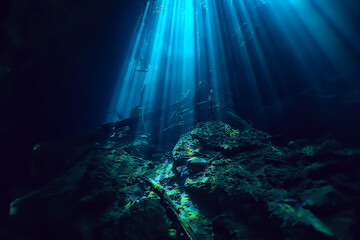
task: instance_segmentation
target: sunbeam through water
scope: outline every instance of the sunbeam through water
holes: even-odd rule
[[[183,125],[185,119],[191,125],[201,120],[224,119],[224,109],[232,108],[248,119],[271,129],[276,121],[276,127],[286,132],[290,121],[296,122],[291,112],[287,111],[283,101],[296,94],[313,94],[321,96],[331,96],[339,87],[345,92],[359,86],[354,79],[358,72],[355,59],[360,51],[354,52],[349,49],[357,46],[355,40],[359,33],[353,33],[354,23],[345,15],[351,7],[350,2],[341,3],[334,1],[324,3],[319,1],[273,0],[225,0],[221,1],[209,0],[159,0],[148,2],[136,30],[127,61],[123,68],[110,111],[118,113],[126,118],[157,112],[153,120],[159,123],[162,130],[173,124]],[[273,120],[267,111],[269,105],[276,106],[276,111],[281,115],[281,119]],[[331,80],[345,74],[346,79],[341,83]],[[211,110],[207,112],[198,105],[206,102]],[[332,116],[332,112],[327,109],[321,109],[323,116]],[[106,122],[115,120],[113,115],[108,115]]]

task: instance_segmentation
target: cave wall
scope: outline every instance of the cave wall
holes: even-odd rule
[[[118,79],[120,67],[125,59],[130,41],[138,19],[145,5],[145,0],[132,0],[118,1],[112,0],[96,1],[68,0],[62,1],[56,0],[50,1],[4,0],[0,9],[0,147],[3,166],[0,173],[2,185],[1,213],[7,214],[8,208],[6,202],[23,191],[14,187],[18,183],[29,185],[34,185],[29,175],[29,171],[33,145],[39,141],[61,138],[83,133],[92,129],[98,128],[102,123],[112,97],[112,89]]]

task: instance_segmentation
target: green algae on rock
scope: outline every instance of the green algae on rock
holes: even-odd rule
[[[62,170],[42,188],[14,201],[11,206],[11,218],[14,224],[43,237],[42,228],[54,239],[72,238],[83,239],[256,239],[339,239],[353,240],[352,236],[357,234],[353,227],[359,225],[359,220],[355,217],[359,210],[360,195],[358,190],[360,179],[356,173],[360,168],[356,163],[360,153],[356,149],[342,148],[329,139],[324,139],[314,143],[303,141],[299,145],[278,146],[273,144],[268,134],[255,129],[236,130],[226,123],[213,121],[201,123],[175,141],[172,148],[163,148],[159,150],[153,145],[151,137],[137,136],[125,126],[118,125],[114,131],[127,132],[128,136],[106,138],[110,133],[95,133],[86,140],[75,141],[71,144],[42,144],[36,151],[36,156],[50,156],[56,147],[68,146],[75,155],[66,161],[58,158],[59,162],[67,162],[67,168]],[[329,166],[340,166],[342,171],[334,171],[324,174],[325,169],[335,169]],[[72,154],[58,155],[63,158]],[[353,169],[345,167],[352,165]],[[44,166],[38,170],[45,170]]]

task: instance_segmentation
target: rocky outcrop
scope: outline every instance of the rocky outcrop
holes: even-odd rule
[[[16,200],[11,204],[10,213],[11,222],[30,236],[53,239],[254,239],[343,239],[350,240],[359,238],[360,184],[359,169],[360,149],[348,148],[330,137],[313,141],[303,140],[293,141],[284,146],[275,145],[268,134],[252,128],[236,129],[224,122],[216,121],[199,123],[193,129],[179,137],[174,135],[171,148],[158,148],[151,136],[137,135],[129,127],[121,126],[125,121],[117,123],[117,128],[106,128],[106,133],[98,132],[87,140],[78,141],[71,146],[80,151],[72,151],[76,156],[44,187]],[[51,156],[52,148],[41,146],[36,151],[43,156]]]

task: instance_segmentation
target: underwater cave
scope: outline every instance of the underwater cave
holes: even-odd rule
[[[43,239],[112,240],[119,239],[142,240],[241,240],[360,240],[360,2],[355,0],[157,0],[49,1],[3,0],[0,9],[0,156],[1,162],[0,239],[34,240]]]

